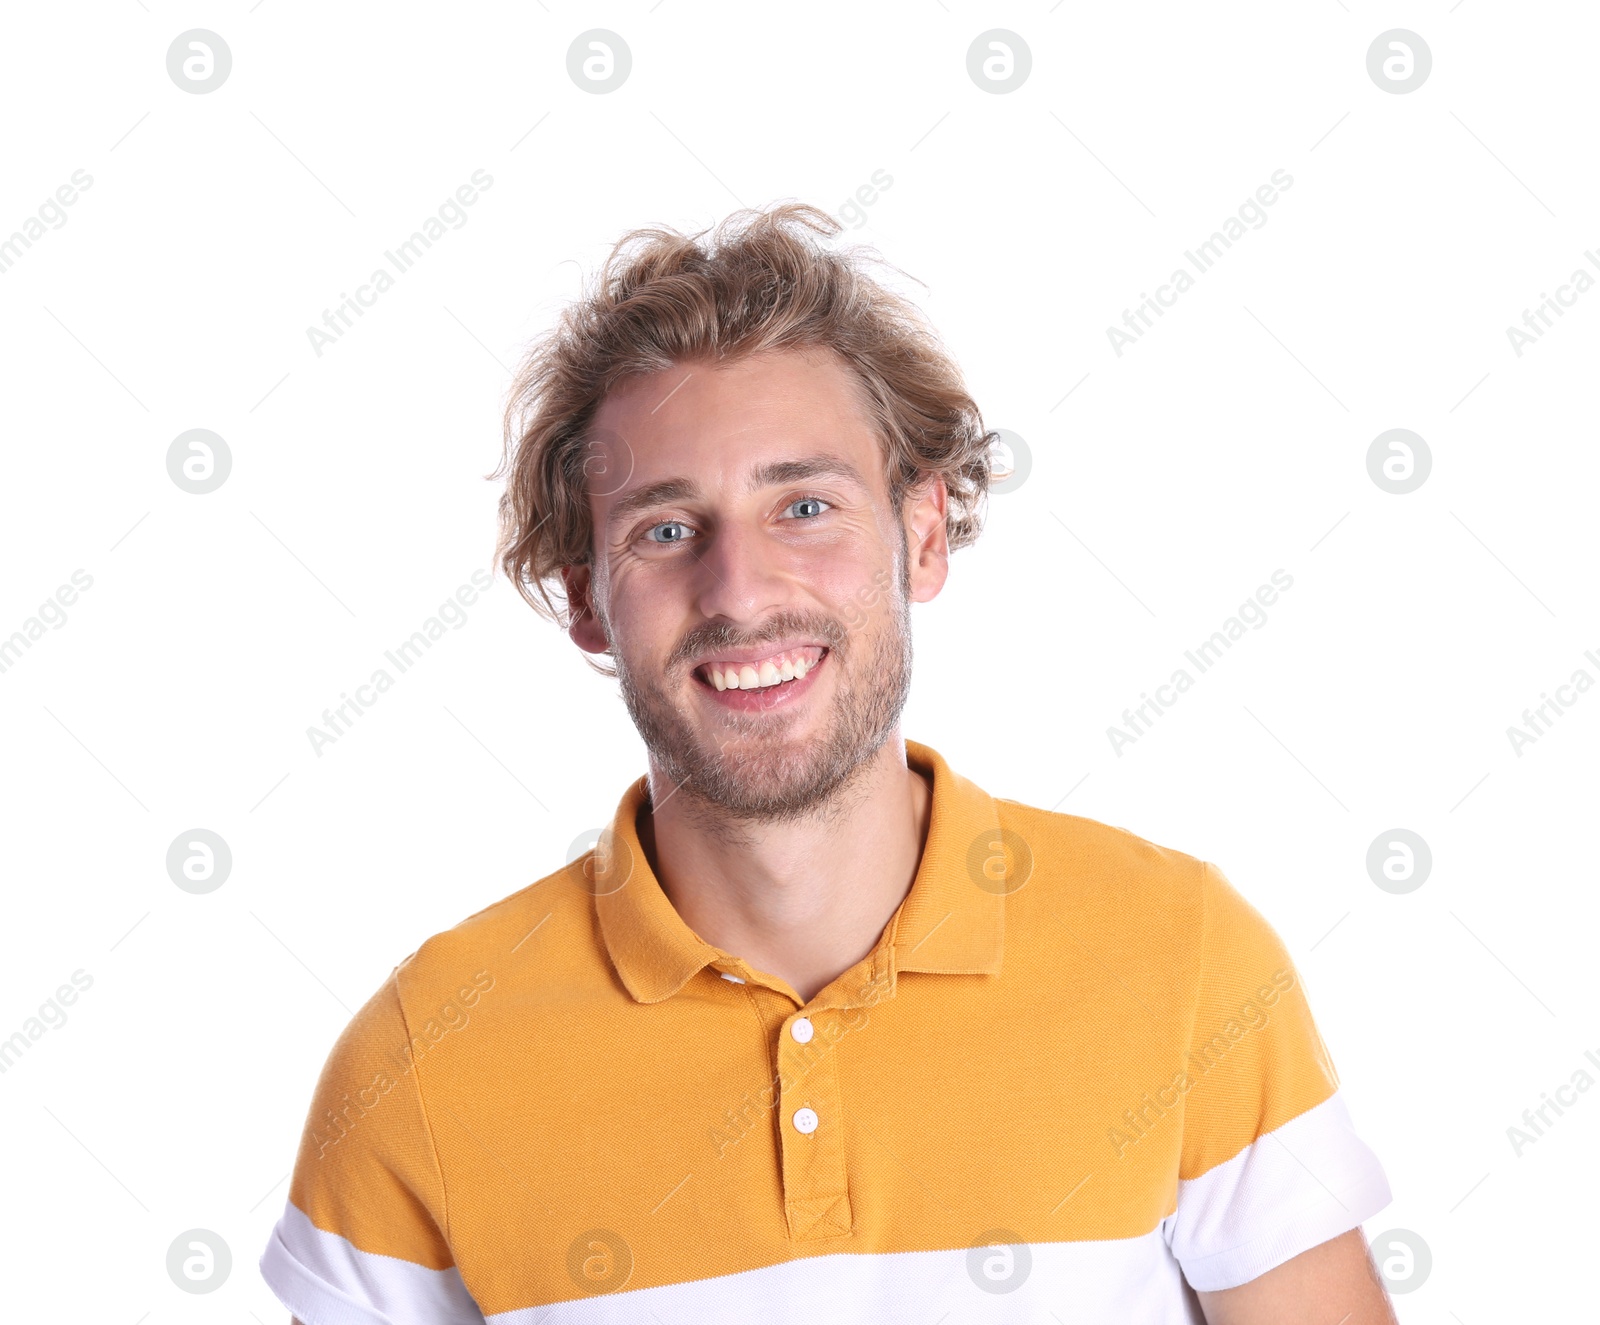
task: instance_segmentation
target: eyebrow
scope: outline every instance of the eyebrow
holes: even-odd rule
[[[753,470],[744,490],[752,494],[764,487],[784,485],[824,477],[841,479],[863,490],[867,485],[856,467],[839,456],[820,454],[805,457],[767,462]],[[686,477],[676,477],[643,486],[625,495],[614,504],[607,518],[608,526],[657,506],[696,499],[700,494],[699,484]]]

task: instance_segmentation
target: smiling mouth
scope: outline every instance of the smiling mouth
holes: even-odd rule
[[[825,646],[806,646],[782,651],[747,661],[710,661],[696,668],[694,674],[702,683],[719,691],[768,689],[804,679],[831,651]]]

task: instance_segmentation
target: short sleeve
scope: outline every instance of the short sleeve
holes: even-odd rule
[[[1391,1193],[1381,1163],[1355,1130],[1330,1056],[1318,1031],[1298,973],[1277,933],[1212,864],[1202,865],[1202,925],[1198,987],[1183,1074],[1184,1120],[1176,1210],[1164,1223],[1164,1236],[1193,1289],[1212,1292],[1234,1287],[1359,1224],[1390,1204]]]
[[[282,1304],[305,1325],[482,1325],[483,1317],[464,1284],[450,1249],[444,1191],[416,1075],[414,1057],[429,1046],[420,1038],[414,1052],[395,972],[349,1023],[333,1047],[320,1076],[298,1151],[287,1203],[259,1263],[262,1276]]]

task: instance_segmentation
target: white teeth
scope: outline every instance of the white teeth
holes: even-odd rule
[[[816,664],[802,656],[792,657],[786,654],[761,660],[757,663],[708,664],[703,675],[718,690],[747,690],[769,687],[793,680],[803,679]]]

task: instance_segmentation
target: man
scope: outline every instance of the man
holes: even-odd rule
[[[941,591],[950,552],[977,536],[991,440],[955,369],[915,310],[805,232],[839,230],[820,211],[793,205],[731,218],[711,239],[642,231],[618,245],[596,286],[524,365],[510,408],[501,564],[532,605],[564,622],[581,650],[609,657],[649,760],[593,851],[422,945],[356,1015],[324,1068],[284,1212],[260,1264],[269,1285],[304,1324],[570,1321],[931,1322],[950,1319],[1378,1325],[1394,1321],[1359,1227],[1391,1199],[1381,1166],[1354,1131],[1291,959],[1272,930],[1213,866],[1112,827],[991,797],[899,729],[910,680],[909,606]]]

